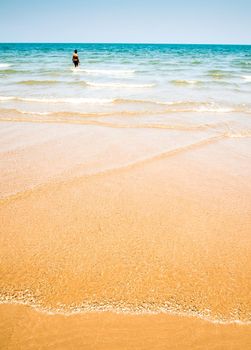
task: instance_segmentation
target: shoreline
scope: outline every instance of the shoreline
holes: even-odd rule
[[[122,315],[106,313],[102,314],[97,313],[82,315],[73,315],[72,317],[57,315],[50,315],[40,314],[35,311],[28,308],[18,306],[6,307],[0,306],[0,312],[5,312],[4,321],[1,317],[0,326],[5,320],[5,330],[9,336],[3,339],[0,330],[0,343],[4,346],[6,345],[9,350],[20,349],[35,349],[38,343],[40,349],[70,349],[68,348],[80,349],[84,348],[97,350],[106,349],[111,349],[115,350],[119,349],[128,350],[134,348],[138,350],[153,349],[182,349],[186,348],[193,349],[204,349],[206,350],[218,348],[225,350],[229,349],[236,350],[241,348],[248,349],[251,344],[250,327],[241,327],[238,325],[227,325],[211,324],[204,321],[167,315],[140,315],[136,316],[128,315]],[[11,328],[15,331],[10,335]]]
[[[200,314],[171,310],[161,308],[161,310],[150,310],[144,309],[140,310],[118,309],[112,306],[97,306],[93,307],[91,306],[84,308],[80,306],[73,307],[72,309],[51,309],[25,301],[14,300],[10,301],[0,301],[0,309],[3,304],[8,307],[17,306],[22,306],[30,308],[30,309],[48,316],[58,316],[71,317],[79,315],[98,314],[111,314],[116,315],[137,317],[138,316],[168,316],[172,317],[192,319],[196,319],[212,324],[226,326],[232,325],[247,326],[251,326],[251,321],[233,320],[227,320],[213,319]],[[0,295],[0,299],[2,298]]]

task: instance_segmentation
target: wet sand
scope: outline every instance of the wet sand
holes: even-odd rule
[[[36,349],[80,349],[115,350],[119,349],[126,350],[135,349],[139,350],[152,349],[163,350],[170,349],[213,349],[228,350],[251,349],[250,326],[230,325],[222,325],[206,322],[200,319],[167,315],[131,315],[107,313],[96,313],[73,315],[68,317],[61,315],[47,315],[23,306],[11,305],[13,306],[1,305],[0,342],[2,348],[11,350]]]
[[[250,138],[240,137],[231,138],[212,131],[180,132],[161,130],[130,129],[126,132],[110,131],[107,127],[13,123],[2,123],[1,174],[3,174],[1,184],[0,288],[2,304],[0,308],[1,344],[4,349],[72,349],[81,348],[92,349],[249,349],[251,338],[251,268],[250,255],[251,247],[250,228],[251,196]],[[28,145],[25,141],[28,126],[32,132]],[[13,127],[17,136],[13,142]],[[20,302],[27,305],[12,305]]]

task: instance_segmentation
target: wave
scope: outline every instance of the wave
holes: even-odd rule
[[[176,104],[176,102],[168,102],[162,101],[146,100],[130,99],[116,98],[112,98],[108,99],[102,98],[85,98],[81,97],[71,98],[67,97],[63,98],[64,97],[58,98],[33,98],[14,96],[0,96],[0,102],[11,101],[31,102],[48,103],[67,103],[82,104],[86,103],[95,104],[99,103],[102,104],[148,104],[165,105]]]
[[[131,75],[135,73],[135,70],[119,70],[93,69],[92,69],[73,68],[71,70],[75,73],[83,72],[84,73],[91,75],[107,75],[120,76]]]
[[[89,86],[96,87],[100,87],[100,88],[104,87],[117,88],[150,88],[155,86],[155,84],[135,84],[117,83],[101,83],[87,82],[85,83]]]
[[[218,78],[213,80],[203,80],[205,81],[199,80],[171,80],[170,83],[179,86],[206,86],[206,87],[210,85],[211,86],[216,86],[218,85],[232,88],[237,87],[238,87],[238,84],[231,81],[229,81],[223,80],[223,77],[219,79]]]
[[[251,130],[233,131],[235,130],[231,131],[227,133],[226,134],[227,137],[232,138],[251,138]]]
[[[55,80],[25,80],[17,82],[17,84],[26,85],[45,85],[56,84],[60,83],[59,81]]]
[[[171,80],[171,83],[175,85],[195,85],[202,84],[202,82],[197,80]]]
[[[14,96],[0,96],[0,102],[11,101],[29,102],[46,103],[53,103],[53,104],[57,103],[66,104],[64,103],[77,104],[109,104],[113,103],[114,99],[96,98],[66,98],[30,98]]]
[[[11,67],[13,65],[5,63],[0,63],[0,70]]]
[[[202,61],[198,60],[194,60],[190,62],[192,63],[191,64],[195,65],[199,65],[203,63]]]
[[[242,68],[250,68],[251,66],[251,60],[247,60],[245,61],[236,61],[231,64],[234,66],[236,66]]]
[[[199,124],[167,123],[154,122],[150,123],[144,120],[144,118],[136,123],[120,122],[99,119],[103,117],[122,116],[126,117],[131,116],[145,115],[148,113],[126,111],[122,112],[100,113],[85,113],[63,112],[33,112],[11,109],[13,110],[0,109],[0,121],[40,122],[47,123],[54,122],[91,125],[102,126],[113,128],[124,129],[160,129],[184,131],[196,131],[220,128],[226,129],[227,125],[224,123],[203,123]]]
[[[241,112],[251,114],[251,107],[244,105],[237,105],[232,107],[226,106],[212,102],[208,102],[186,101],[165,101],[143,100],[117,99],[115,99],[114,102],[116,104],[121,104],[125,103],[130,104],[149,104],[166,106],[165,111],[174,112],[207,112],[222,113],[237,112]]]
[[[218,79],[230,77],[232,76],[231,73],[221,70],[209,70],[207,75],[213,78]]]
[[[145,115],[143,116],[155,114],[157,113],[152,111],[147,110],[139,111],[131,111],[127,110],[121,111],[99,112],[89,112],[91,113],[68,111],[67,110],[48,112],[44,112],[32,111],[16,109],[1,108],[0,111],[0,115],[3,116],[3,114],[12,115],[18,115],[18,114],[30,116],[39,116],[60,117],[90,117],[94,118],[101,117],[122,116],[136,116]]]
[[[15,84],[25,85],[29,85],[27,86],[34,85],[53,85],[63,83],[71,85],[78,85],[94,87],[99,88],[150,88],[155,86],[155,84],[137,84],[117,83],[99,83],[84,81],[76,81],[78,82],[70,81],[66,82],[57,80],[21,80],[23,81],[19,81]]]
[[[188,317],[195,317],[214,324],[219,324],[226,325],[231,324],[246,325],[250,325],[251,321],[249,317],[242,319],[231,317],[224,317],[221,315],[213,315],[208,308],[200,310],[194,311],[193,307],[184,309],[184,311],[180,305],[172,305],[172,303],[168,301],[161,304],[156,304],[144,302],[136,306],[129,305],[119,302],[115,303],[109,302],[99,304],[97,303],[91,303],[87,301],[78,305],[66,305],[61,303],[56,307],[49,307],[44,305],[35,298],[32,292],[28,290],[22,293],[16,292],[16,297],[4,295],[0,296],[0,304],[7,305],[21,305],[32,308],[38,312],[49,315],[59,315],[68,316],[80,314],[107,312],[112,313],[130,315],[150,315],[167,314],[175,316]]]
[[[235,110],[234,108],[230,108],[217,106],[213,107],[207,106],[198,106],[198,107],[193,110],[193,111],[198,112],[209,112],[220,113],[224,113],[235,112]]]
[[[1,69],[0,67],[0,74],[12,74],[19,73],[21,72],[14,69],[3,69],[5,68]]]
[[[11,96],[0,96],[0,101],[5,102],[3,101],[8,101],[15,100],[15,97]]]
[[[114,98],[89,98],[79,97],[73,98],[69,97],[53,98],[33,98],[14,96],[0,96],[0,102],[16,101],[25,102],[32,102],[52,104],[80,104],[103,105],[126,105],[130,104],[150,106],[163,106],[164,109],[160,111],[152,111],[153,113],[176,112],[207,112],[222,113],[239,112],[251,114],[251,107],[245,104],[232,106],[226,106],[212,102],[183,101],[167,101],[149,100]],[[122,111],[113,111],[116,113],[120,113]]]
[[[251,76],[250,75],[248,76],[243,76],[241,77],[247,81],[247,82],[251,82]]]

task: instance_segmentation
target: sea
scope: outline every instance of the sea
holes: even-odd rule
[[[128,44],[38,43],[1,43],[0,48],[0,118],[6,120],[18,120],[68,122],[81,122],[86,117],[124,116],[125,120],[129,117],[141,117],[133,119],[135,123],[154,124],[161,125],[166,123],[170,115],[178,115],[183,118],[181,124],[185,127],[195,118],[205,116],[205,123],[217,120],[217,115],[231,115],[236,121],[234,129],[226,119],[227,128],[238,134],[247,134],[248,117],[251,113],[251,46],[238,45],[196,45],[162,44]],[[78,50],[81,65],[77,68],[73,68],[72,57],[74,48]]]

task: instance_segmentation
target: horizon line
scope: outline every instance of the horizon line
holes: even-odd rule
[[[247,44],[248,43],[195,43],[189,42],[185,43],[167,42],[97,42],[93,41],[93,42],[89,41],[83,42],[63,42],[57,41],[59,42],[36,41],[38,42],[32,41],[4,41],[0,41],[0,44],[114,44],[123,45],[121,44],[128,45],[212,45],[239,46],[251,46],[251,43]]]

